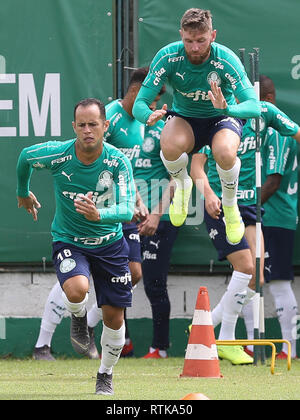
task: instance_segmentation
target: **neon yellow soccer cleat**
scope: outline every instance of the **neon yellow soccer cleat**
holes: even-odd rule
[[[245,227],[242,219],[240,215],[239,209],[237,204],[231,207],[223,206],[226,229],[226,235],[227,239],[230,244],[234,245],[238,244],[241,240],[243,236],[245,231]]]
[[[244,351],[242,346],[227,346],[217,345],[218,355],[221,360],[223,359],[228,360],[234,365],[252,364],[254,359],[250,356]]]
[[[185,222],[188,212],[188,207],[189,201],[193,186],[193,184],[191,181],[191,185],[183,190],[177,187],[173,198],[172,202],[169,207],[169,212],[170,220],[173,225],[177,227],[181,226]]]

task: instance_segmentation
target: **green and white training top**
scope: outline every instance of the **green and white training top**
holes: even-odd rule
[[[152,61],[150,68],[136,99],[133,109],[133,116],[145,124],[152,112],[149,107],[160,90],[167,81],[173,89],[173,99],[172,110],[186,117],[206,118],[224,115],[242,118],[256,117],[260,115],[259,102],[253,87],[240,60],[235,53],[228,48],[215,42],[211,43],[211,52],[209,57],[204,63],[197,65],[192,64],[187,58],[183,42],[179,41],[167,45],[158,52]],[[211,81],[216,81],[221,88],[228,105],[227,110],[215,109],[208,95]],[[235,98],[240,101],[238,105]]]
[[[243,128],[243,134],[237,154],[241,161],[241,167],[240,171],[237,195],[238,203],[242,205],[254,205],[256,202],[256,184],[255,161],[256,144],[255,125],[255,119],[249,119]],[[267,133],[268,127],[272,127],[284,136],[292,136],[296,134],[300,127],[294,122],[284,113],[274,105],[268,102],[261,101],[261,114],[259,127],[260,129],[260,137],[263,141]],[[199,151],[206,154],[208,158],[208,170],[207,175],[211,188],[220,199],[222,195],[222,190],[218,173],[216,168],[216,164],[209,146],[206,146]],[[261,149],[262,158],[264,155],[264,145]],[[297,143],[295,139],[291,139],[291,142]],[[279,142],[284,141],[280,137]]]
[[[298,198],[298,164],[297,159],[298,147],[297,143],[293,138],[280,136],[278,132],[271,128],[269,128],[263,141],[262,150],[262,182],[263,184],[268,176],[274,174],[279,174],[282,176],[279,188],[263,205],[265,212],[263,219],[264,226],[268,226],[279,227],[287,229],[296,230],[298,219],[298,212],[297,208]]]
[[[153,211],[160,201],[164,191],[170,181],[170,177],[160,157],[160,153],[161,149],[160,144],[160,137],[164,124],[163,120],[159,120],[154,126],[145,126],[145,135],[141,150],[140,159],[141,164],[137,167],[134,168],[134,178],[143,201],[148,208],[150,213]],[[161,216],[161,220],[169,220],[168,208],[166,209],[164,214]]]
[[[141,164],[140,157],[141,150],[144,139],[145,125],[135,119],[125,111],[119,99],[113,101],[105,106],[107,118],[110,122],[109,128],[105,134],[104,139],[107,143],[111,144],[124,153],[130,161],[134,172],[136,165],[137,167]]]
[[[128,114],[124,109],[119,98],[106,105],[106,116],[110,123],[109,127],[105,135],[105,141],[120,149],[128,158],[132,165],[135,182],[144,203],[148,208],[150,212],[154,209],[160,200],[163,192],[169,182],[169,175],[160,157],[160,135],[164,125],[162,120],[158,121],[154,126],[146,126]],[[168,214],[161,216],[161,220],[169,220]]]
[[[62,241],[86,248],[94,248],[108,245],[120,239],[123,235],[121,222],[130,221],[133,215],[135,200],[135,187],[133,179],[132,168],[129,161],[123,153],[114,147],[104,142],[102,153],[98,159],[90,165],[86,165],[77,159],[75,149],[76,138],[65,142],[51,141],[31,146],[23,149],[19,157],[17,167],[17,195],[21,197],[28,197],[30,181],[33,169],[49,169],[54,179],[54,185],[56,204],[56,210],[51,229],[53,241]],[[97,222],[89,221],[82,215],[76,212],[73,200],[80,194],[86,194],[93,191],[93,200],[100,214],[101,220]]]

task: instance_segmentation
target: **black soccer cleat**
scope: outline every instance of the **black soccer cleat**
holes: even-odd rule
[[[46,345],[42,346],[44,347],[35,347],[33,353],[33,359],[36,360],[52,361],[56,361],[56,359],[52,356],[50,347]]]
[[[83,317],[77,317],[72,314],[71,317],[71,327],[70,336],[72,345],[74,350],[79,354],[83,355],[87,355],[88,351],[89,351],[90,339],[88,331],[87,318],[87,314]]]
[[[102,373],[102,374],[98,372],[97,375],[96,388],[96,392],[94,392],[98,395],[112,395],[114,394],[112,380],[112,374]]]
[[[88,330],[90,339],[89,350],[87,354],[87,355],[89,359],[99,359],[100,357],[98,350],[95,343],[95,338],[94,329],[89,327]]]

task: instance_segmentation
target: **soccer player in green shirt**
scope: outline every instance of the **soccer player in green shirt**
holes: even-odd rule
[[[133,217],[135,201],[135,188],[131,164],[125,155],[114,147],[103,142],[103,137],[110,123],[106,118],[104,105],[97,99],[89,98],[80,102],[75,106],[73,127],[77,138],[65,142],[51,141],[22,149],[17,166],[17,185],[18,206],[23,207],[37,220],[38,210],[41,206],[34,194],[28,189],[33,169],[49,169],[54,179],[56,210],[51,229],[53,240],[53,260],[59,282],[63,290],[63,298],[65,306],[72,315],[71,322],[71,341],[74,349],[81,354],[87,354],[89,347],[89,336],[87,326],[86,308],[89,286],[89,275],[93,277],[98,306],[102,308],[103,318],[103,330],[101,339],[102,349],[101,364],[97,375],[96,394],[113,394],[112,370],[119,358],[125,341],[124,308],[131,306],[132,296],[131,276],[128,265],[128,246],[123,236],[121,222],[130,221]]]
[[[177,186],[174,198],[169,210],[171,222],[176,226],[182,225],[187,217],[189,199],[192,189],[192,180],[187,172],[188,154],[196,152],[205,145],[210,145],[217,164],[217,169],[222,185],[222,201],[226,222],[226,235],[231,243],[239,243],[244,233],[244,225],[240,217],[236,195],[241,161],[236,157],[242,132],[243,119],[260,116],[260,110],[258,99],[239,58],[228,48],[215,42],[216,32],[212,24],[212,16],[209,10],[193,8],[186,11],[182,17],[180,31],[181,41],[171,43],[161,49],[154,58],[150,66],[150,70],[137,97],[133,110],[133,115],[142,122],[151,125],[167,115],[167,121],[161,136],[161,157],[170,175],[175,179]],[[149,106],[161,88],[168,81],[173,89],[173,99],[172,110],[167,112],[167,105],[151,113]]]
[[[235,327],[239,313],[250,305],[243,306],[252,293],[250,289],[255,289],[254,269],[256,236],[255,228],[256,220],[256,191],[255,156],[256,149],[255,136],[255,119],[249,119],[243,129],[242,141],[238,150],[238,155],[242,163],[237,194],[239,208],[246,227],[246,232],[239,244],[231,245],[226,239],[221,202],[222,194],[222,189],[218,175],[216,163],[210,148],[206,146],[197,154],[193,155],[191,170],[194,181],[202,179],[204,183],[205,211],[204,219],[212,242],[217,250],[220,261],[226,259],[233,265],[233,273],[227,289],[218,305],[212,311],[213,322],[215,326],[222,322],[219,339],[230,340],[235,339]],[[274,105],[266,101],[261,101],[260,136],[264,139],[269,126],[273,127],[284,135],[295,137],[291,140],[296,147],[295,139],[300,142],[300,130],[298,125]],[[230,360],[234,364],[241,364],[251,362],[244,353],[242,349],[237,346],[218,346],[218,352],[220,357]],[[204,170],[204,163],[208,161],[208,170],[206,178]],[[252,254],[252,259],[249,251],[250,247]],[[263,272],[260,277],[263,278]]]
[[[262,160],[262,180],[261,201],[265,211],[262,219],[266,253],[265,260],[265,282],[269,284],[269,290],[273,298],[281,330],[282,338],[291,342],[291,357],[296,359],[296,340],[295,335],[298,310],[298,304],[292,286],[292,282],[294,278],[293,260],[295,236],[298,220],[298,163],[297,159],[298,149],[297,144],[291,136],[286,133],[281,134],[270,126],[262,140],[261,152]],[[276,93],[273,81],[265,75],[260,76],[261,97],[266,101],[272,104],[276,103]],[[253,331],[251,308],[245,306],[246,311],[245,317],[249,339]],[[288,351],[286,342],[284,343],[281,351],[276,357],[286,359]]]

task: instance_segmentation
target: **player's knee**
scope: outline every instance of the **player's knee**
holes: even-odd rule
[[[85,298],[87,292],[85,289],[80,290],[76,289],[77,290],[69,290],[66,294],[68,300],[73,303],[78,303],[82,302]]]
[[[113,307],[109,305],[102,305],[103,322],[107,327],[112,329],[117,330],[121,328],[124,322],[124,308]]]
[[[220,167],[225,170],[230,170],[234,165],[236,160],[236,156],[232,151],[228,150],[223,150],[225,151],[220,151],[215,159]]]
[[[253,275],[255,268],[253,263],[252,260],[242,259],[234,266],[235,271],[236,271],[250,275]]]
[[[78,275],[70,278],[65,281],[62,286],[65,293],[65,294],[70,302],[77,303],[81,302],[85,297],[89,290],[89,281],[87,277],[82,275]]]
[[[68,280],[64,283],[63,288],[63,289],[68,300],[73,303],[78,303],[83,301],[84,300],[89,289],[89,283],[82,278],[76,277],[73,278]]]

